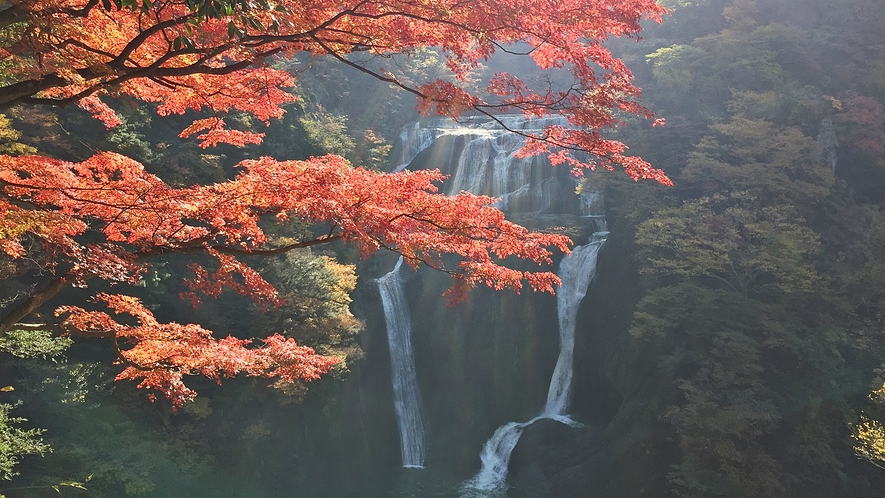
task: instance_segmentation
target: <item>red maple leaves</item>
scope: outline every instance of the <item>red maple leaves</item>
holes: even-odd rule
[[[623,168],[633,179],[648,178],[669,184],[667,177],[640,159],[624,155],[624,144],[602,138],[598,130],[621,124],[620,113],[652,117],[650,112],[636,102],[640,92],[632,83],[631,71],[602,44],[610,36],[638,36],[643,18],[659,19],[667,11],[653,0],[559,0],[555,1],[495,0],[414,2],[397,0],[282,0],[245,11],[232,1],[230,11],[208,15],[192,11],[194,4],[177,0],[112,3],[84,0],[47,0],[16,3],[0,12],[0,27],[7,36],[0,40],[0,60],[4,65],[5,80],[0,85],[0,110],[19,103],[50,104],[79,103],[110,127],[120,121],[100,99],[104,95],[125,95],[156,104],[161,115],[207,110],[213,117],[196,122],[182,132],[182,136],[198,135],[205,147],[224,142],[239,145],[261,141],[260,133],[227,129],[222,116],[227,111],[248,112],[264,122],[283,113],[282,105],[293,100],[293,76],[267,63],[272,57],[289,57],[298,52],[330,56],[417,95],[420,108],[453,117],[469,112],[492,116],[505,112],[520,112],[528,116],[564,115],[571,125],[567,128],[550,127],[539,133],[525,133],[530,140],[524,154],[552,153],[556,162],[568,162],[577,174],[587,167]],[[484,94],[473,93],[464,82],[469,72],[499,50],[524,53],[542,70],[565,72],[574,80],[560,89],[533,90],[517,76],[503,73],[492,78]],[[345,56],[355,51],[377,54],[407,53],[422,47],[440,47],[456,80],[413,82],[397,74],[397,64],[368,66]],[[594,158],[585,162],[567,152],[589,152]]]
[[[209,11],[190,0],[123,1],[37,0],[13,3],[0,9],[0,64],[5,74],[0,85],[0,110],[23,103],[61,105],[75,102],[112,128],[121,121],[101,98],[123,96],[157,104],[159,115],[199,111],[205,114],[181,132],[182,137],[196,136],[202,145],[260,143],[263,134],[227,128],[223,116],[229,111],[246,112],[266,123],[283,115],[283,105],[292,101],[293,76],[269,63],[273,57],[289,57],[299,52],[329,56],[416,95],[421,109],[455,117],[469,112],[495,118],[502,112],[519,112],[529,117],[564,115],[570,126],[549,126],[541,132],[511,130],[528,138],[521,155],[548,154],[554,164],[568,163],[577,174],[590,167],[623,168],[633,179],[650,178],[669,185],[669,179],[640,158],[625,155],[626,145],[603,137],[600,130],[622,124],[622,113],[651,118],[652,113],[637,103],[639,92],[628,69],[601,44],[610,36],[638,36],[641,19],[658,19],[667,11],[652,0],[493,0],[416,2],[409,0],[285,0],[262,2],[244,11],[241,2],[215,2],[230,7]],[[216,296],[226,288],[251,297],[261,308],[279,304],[278,293],[239,257],[275,253],[337,240],[357,245],[365,256],[385,248],[399,253],[414,267],[422,263],[452,274],[454,282],[447,299],[457,303],[476,284],[519,290],[526,284],[536,290],[552,292],[559,279],[548,271],[517,271],[499,263],[510,257],[549,264],[552,248],[567,251],[567,237],[529,231],[504,219],[490,198],[465,194],[445,198],[434,187],[443,178],[436,170],[382,174],[350,166],[342,157],[330,156],[303,161],[245,160],[236,179],[212,185],[174,188],[144,170],[139,163],[117,154],[99,153],[80,164],[40,156],[0,157],[0,250],[12,259],[26,256],[25,241],[38,241],[56,278],[0,320],[0,335],[68,285],[84,285],[89,278],[136,283],[152,257],[169,254],[205,253],[215,258],[214,269],[195,265],[186,296],[198,304],[201,294]],[[312,379],[336,363],[275,334],[256,348],[237,338],[215,339],[198,325],[160,324],[140,302],[128,296],[100,294],[95,297],[115,313],[133,316],[138,325],[122,324],[106,313],[67,306],[58,309],[68,330],[113,338],[124,370],[120,376],[167,394],[177,405],[194,395],[181,381],[184,375],[203,374],[215,379],[240,373],[290,379]],[[499,49],[515,53],[517,47],[542,70],[557,70],[573,79],[565,88],[533,89],[517,76],[504,73],[494,76],[483,94],[469,91],[467,74]],[[398,74],[395,66],[365,65],[346,55],[359,51],[384,56],[430,46],[440,48],[456,78],[414,83]],[[291,218],[329,227],[322,235],[282,246],[270,246],[260,220]]]
[[[40,240],[57,276],[57,289],[28,302],[27,306],[6,316],[0,326],[5,330],[67,285],[92,278],[137,283],[150,258],[167,254],[205,253],[217,259],[213,272],[194,264],[187,297],[198,303],[200,294],[217,296],[226,288],[253,298],[263,309],[280,303],[275,289],[237,256],[272,254],[335,240],[355,244],[367,256],[383,248],[401,253],[411,265],[425,264],[451,274],[455,283],[447,295],[451,303],[463,299],[470,288],[482,282],[495,289],[521,289],[525,283],[535,290],[552,292],[559,279],[552,273],[516,271],[499,263],[510,256],[548,264],[554,248],[567,251],[568,237],[533,232],[506,220],[501,212],[491,206],[496,199],[463,193],[451,198],[438,194],[435,184],[444,178],[437,170],[386,174],[352,167],[342,157],[330,156],[303,161],[277,161],[267,158],[241,162],[242,171],[235,179],[213,185],[173,188],[145,171],[139,163],[118,154],[102,153],[75,164],[39,156],[0,156],[0,247],[8,256],[19,257],[24,254],[23,239]],[[246,342],[229,338],[218,341],[197,325],[161,324],[135,298],[102,294],[95,297],[117,313],[133,315],[140,324],[136,327],[121,325],[106,314],[68,306],[59,308],[67,329],[90,335],[110,336],[129,347],[119,347],[118,356],[126,368],[119,378],[140,379],[140,386],[161,390],[177,404],[193,395],[181,382],[182,375],[202,374],[216,379],[239,371],[251,375],[310,378],[335,364],[336,358],[324,358],[279,337],[265,338],[263,348],[249,349]],[[260,222],[266,218],[283,219],[291,217],[330,227],[324,235],[283,246],[271,246]],[[443,256],[451,253],[461,257],[454,267],[447,266]]]
[[[210,332],[197,325],[161,324],[135,297],[98,293],[95,300],[102,302],[117,315],[128,315],[136,319],[138,325],[123,325],[105,312],[88,311],[72,306],[62,306],[56,310],[56,315],[65,317],[63,325],[82,334],[111,338],[124,369],[115,379],[139,381],[138,387],[163,392],[175,407],[192,400],[197,394],[183,383],[183,377],[187,375],[202,375],[220,382],[222,378],[243,374],[271,378],[279,378],[286,381],[317,379],[336,365],[341,359],[316,354],[313,349],[297,345],[294,340],[275,334],[263,340],[263,345],[255,348],[248,347],[252,341],[233,338],[215,339]]]
[[[549,264],[551,246],[565,250],[568,239],[563,236],[533,233],[504,219],[503,214],[491,206],[496,199],[468,194],[449,197],[438,195],[435,183],[444,179],[438,171],[407,171],[389,175],[350,166],[342,157],[330,156],[303,161],[249,160],[240,164],[244,171],[233,180],[213,185],[173,188],[147,172],[136,161],[114,153],[100,153],[78,164],[36,156],[0,156],[0,177],[6,197],[20,202],[0,204],[0,219],[9,227],[2,246],[11,257],[21,253],[20,238],[28,233],[64,254],[54,264],[66,259],[72,266],[71,275],[80,279],[86,275],[116,280],[137,279],[146,258],[170,253],[207,252],[217,257],[225,273],[236,272],[253,283],[240,290],[254,294],[261,285],[231,258],[235,254],[260,254],[277,249],[266,248],[267,238],[258,221],[263,217],[296,217],[308,222],[330,224],[330,233],[313,241],[301,241],[300,246],[340,239],[355,244],[367,255],[383,248],[402,253],[411,264],[423,263],[452,273],[456,278],[472,285],[482,281],[495,288],[521,289],[524,274],[499,265],[493,261],[513,256]],[[199,272],[199,281],[193,286],[215,296],[227,277]],[[87,229],[86,220],[106,238],[102,243],[82,244],[75,238]],[[442,254],[456,254],[466,258],[457,269],[444,268]],[[547,290],[557,280],[540,275],[533,278],[539,290]]]

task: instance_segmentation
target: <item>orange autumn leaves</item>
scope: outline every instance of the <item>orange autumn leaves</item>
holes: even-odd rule
[[[659,20],[666,10],[653,0],[560,0],[536,1],[514,0],[436,1],[394,0],[278,0],[243,11],[239,2],[219,1],[231,8],[208,16],[194,11],[194,3],[182,0],[136,1],[43,0],[15,3],[0,13],[0,61],[4,68],[4,79],[0,84],[0,110],[21,103],[56,105],[77,102],[111,128],[120,121],[101,99],[106,96],[131,98],[157,104],[161,116],[201,110],[209,115],[183,130],[181,137],[196,135],[204,146],[226,143],[241,145],[261,142],[262,133],[228,128],[223,117],[228,112],[245,112],[266,123],[283,115],[283,105],[293,100],[294,76],[270,63],[275,59],[306,52],[318,56],[330,56],[416,95],[420,110],[455,117],[469,112],[493,116],[505,112],[518,112],[530,117],[563,115],[570,125],[529,133],[525,154],[550,153],[555,163],[566,162],[577,172],[598,167],[623,169],[634,179],[647,178],[669,184],[665,175],[638,158],[626,155],[624,143],[603,138],[598,130],[623,124],[622,115],[653,116],[635,100],[640,96],[628,68],[602,44],[610,36],[638,37],[643,19]],[[513,74],[498,73],[480,93],[466,82],[468,74],[497,51],[524,54],[542,71],[555,71],[571,80],[564,85],[535,88]],[[455,77],[451,80],[413,81],[398,72],[397,63],[383,56],[410,52],[425,47],[439,47]],[[589,152],[593,159],[580,159],[569,152]],[[366,57],[347,57],[352,53],[370,54]]]
[[[503,267],[495,261],[513,257],[550,264],[551,246],[565,251],[569,240],[564,236],[531,232],[506,220],[500,211],[490,206],[496,199],[464,193],[451,197],[439,195],[435,183],[444,180],[439,171],[431,170],[386,174],[353,167],[336,155],[301,161],[278,161],[268,158],[241,162],[242,171],[235,179],[214,185],[173,188],[145,171],[138,162],[115,153],[100,153],[80,163],[72,163],[38,156],[0,157],[0,177],[6,197],[17,201],[0,204],[0,218],[6,227],[1,247],[11,256],[19,255],[21,237],[27,232],[63,254],[55,265],[68,258],[75,278],[87,275],[118,280],[136,278],[146,258],[163,254],[205,251],[218,257],[226,271],[246,276],[246,270],[232,263],[230,254],[260,254],[268,250],[266,234],[260,225],[261,218],[295,218],[312,223],[323,223],[330,227],[328,234],[317,237],[316,242],[340,239],[358,246],[365,256],[383,248],[400,252],[412,265],[425,264],[451,273],[454,278],[471,286],[481,281],[494,288],[520,289],[530,274]],[[531,274],[531,282],[537,290],[551,291],[557,280],[551,273]],[[86,219],[106,240],[83,245],[75,238],[87,230]],[[114,257],[119,272],[103,271],[104,263],[83,256],[91,251],[101,251],[105,259]],[[193,285],[217,296],[216,281],[208,273],[201,273],[203,283]],[[455,268],[447,268],[442,259],[443,254],[456,254],[464,258]],[[261,294],[273,301],[269,290],[257,293],[258,282],[240,289],[244,294]],[[62,229],[50,230],[37,220],[44,219]]]
[[[262,345],[256,348],[247,347],[252,341],[229,337],[222,339],[213,338],[211,332],[195,324],[159,323],[137,298],[99,293],[95,297],[117,315],[129,315],[137,321],[137,325],[125,325],[118,322],[109,314],[70,306],[59,307],[55,314],[66,317],[62,325],[80,333],[112,338],[121,363],[125,368],[115,379],[139,381],[138,387],[163,392],[176,407],[193,400],[197,394],[183,383],[183,377],[187,375],[202,375],[220,382],[222,378],[243,374],[271,378],[278,378],[290,382],[297,380],[315,380],[335,366],[340,359],[316,354],[313,349],[297,345],[294,340],[275,334],[261,341]]]
[[[600,130],[622,125],[625,115],[653,116],[641,104],[629,70],[602,45],[609,36],[638,36],[642,19],[658,20],[667,11],[652,0],[472,0],[285,0],[259,2],[244,12],[246,2],[218,1],[222,9],[208,14],[195,10],[200,3],[186,0],[30,0],[5,3],[0,11],[0,110],[20,105],[80,105],[110,128],[122,122],[106,101],[112,97],[155,104],[159,115],[200,113],[180,134],[182,138],[195,136],[202,146],[258,144],[262,133],[228,128],[224,118],[229,113],[247,113],[267,124],[284,113],[284,105],[294,100],[295,78],[272,62],[301,53],[332,57],[415,95],[421,111],[446,115],[520,113],[528,117],[565,116],[569,126],[550,126],[539,132],[521,132],[528,140],[521,154],[548,154],[553,164],[567,164],[578,174],[589,168],[621,168],[634,179],[647,178],[669,185],[669,179],[642,159],[626,155],[626,145],[603,137]],[[36,244],[56,278],[0,322],[0,335],[67,285],[84,285],[90,278],[137,284],[152,257],[171,254],[205,253],[215,259],[210,268],[194,264],[185,297],[195,303],[228,289],[252,298],[261,309],[279,305],[280,295],[241,257],[274,253],[339,240],[356,245],[366,256],[384,248],[402,254],[410,265],[424,264],[451,274],[454,283],[446,298],[458,303],[476,285],[520,291],[524,286],[551,293],[559,281],[552,272],[515,270],[502,264],[508,257],[549,264],[552,250],[567,250],[567,237],[531,232],[506,220],[490,198],[465,194],[445,198],[435,188],[444,179],[436,170],[382,174],[353,167],[337,155],[292,162],[266,158],[240,163],[241,172],[232,181],[176,189],[145,171],[140,163],[113,153],[98,153],[83,162],[73,163],[36,155],[0,158],[0,253],[20,259]],[[193,397],[182,376],[200,374],[219,379],[236,373],[307,380],[329,370],[334,362],[275,334],[256,347],[238,339],[216,339],[198,325],[159,324],[141,303],[128,296],[100,294],[94,297],[116,313],[135,317],[138,325],[122,325],[109,314],[67,306],[58,309],[68,330],[114,338],[124,377],[165,394],[178,404]],[[468,74],[497,51],[520,52],[539,68],[568,75],[569,85],[536,89],[515,75],[499,73],[478,93],[468,82]],[[391,54],[407,54],[423,47],[441,48],[454,79],[413,82],[399,73]],[[290,218],[326,227],[322,234],[281,247],[270,244],[261,220]]]
[[[508,221],[491,205],[495,199],[463,193],[451,198],[438,194],[435,184],[444,178],[436,170],[385,174],[353,167],[340,157],[330,156],[303,161],[277,161],[267,158],[241,162],[242,171],[235,179],[213,185],[173,188],[145,171],[139,163],[118,154],[100,153],[83,162],[73,163],[36,156],[0,156],[0,185],[4,186],[0,214],[0,249],[13,258],[22,256],[24,239],[37,240],[52,258],[53,271],[72,284],[95,278],[136,283],[151,257],[167,254],[207,253],[217,259],[212,271],[194,263],[186,297],[197,303],[201,295],[216,296],[226,288],[252,298],[262,309],[280,304],[276,290],[238,257],[274,253],[338,239],[356,245],[367,256],[385,248],[401,253],[411,265],[425,264],[451,274],[455,282],[447,297],[452,303],[463,299],[469,289],[480,283],[496,289],[522,289],[525,284],[536,290],[552,292],[559,279],[549,271],[528,272],[507,268],[500,261],[512,257],[549,264],[553,249],[566,251],[569,240],[565,236],[532,232]],[[215,339],[198,325],[160,324],[136,299],[126,296],[100,294],[95,297],[117,313],[135,316],[140,326],[124,326],[105,314],[68,306],[60,307],[66,329],[90,335],[112,336],[120,346],[117,357],[126,368],[119,378],[140,379],[140,386],[162,391],[177,405],[194,395],[182,384],[182,375],[203,374],[217,379],[237,373],[308,379],[331,368],[338,360],[319,356],[281,337],[271,336],[257,350],[239,339]],[[284,247],[271,246],[261,224],[262,218],[291,219],[328,226],[328,233]],[[461,257],[452,267],[447,265],[444,256],[452,253]]]

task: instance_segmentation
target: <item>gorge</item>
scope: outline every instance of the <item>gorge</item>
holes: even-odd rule
[[[571,426],[581,425],[568,417],[573,371],[575,331],[578,308],[595,273],[598,253],[608,235],[598,192],[575,193],[576,181],[554,168],[542,157],[521,158],[516,154],[526,139],[488,120],[459,123],[437,119],[423,125],[417,123],[404,127],[398,169],[413,167],[438,167],[449,176],[443,188],[448,195],[464,191],[500,198],[497,206],[511,216],[534,222],[569,224],[591,234],[586,244],[577,246],[560,261],[557,273],[563,281],[556,298],[559,338],[559,350],[541,414],[523,423],[510,422],[499,427],[483,447],[481,457],[482,467],[474,477],[464,482],[460,492],[465,497],[497,496],[506,490],[505,482],[510,455],[525,428],[540,419],[552,419]],[[394,404],[398,423],[403,467],[423,467],[426,440],[418,384],[410,338],[412,323],[401,276],[402,257],[393,270],[377,280],[383,306],[389,347]],[[501,117],[508,128],[530,132],[549,124],[562,124],[556,119],[531,121],[518,116]],[[457,316],[459,307],[448,311]],[[468,333],[483,334],[479,329]]]

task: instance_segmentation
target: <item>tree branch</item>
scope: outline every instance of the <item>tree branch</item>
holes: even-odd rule
[[[17,306],[12,309],[0,322],[0,337],[3,337],[11,328],[37,308],[53,297],[70,284],[72,280],[70,274],[65,276],[53,278],[44,289],[30,296]]]

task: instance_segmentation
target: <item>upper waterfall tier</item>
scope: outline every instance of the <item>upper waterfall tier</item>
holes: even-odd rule
[[[552,168],[546,156],[517,157],[517,153],[525,144],[525,138],[506,129],[529,133],[541,133],[547,125],[567,125],[564,118],[527,119],[518,115],[498,116],[500,122],[485,118],[456,122],[439,118],[406,126],[401,133],[400,155],[398,169],[439,169],[449,177],[444,186],[444,193],[451,195],[464,191],[499,198],[497,207],[507,212],[536,213],[566,213],[580,215],[582,202],[575,194],[576,181],[567,168]]]

